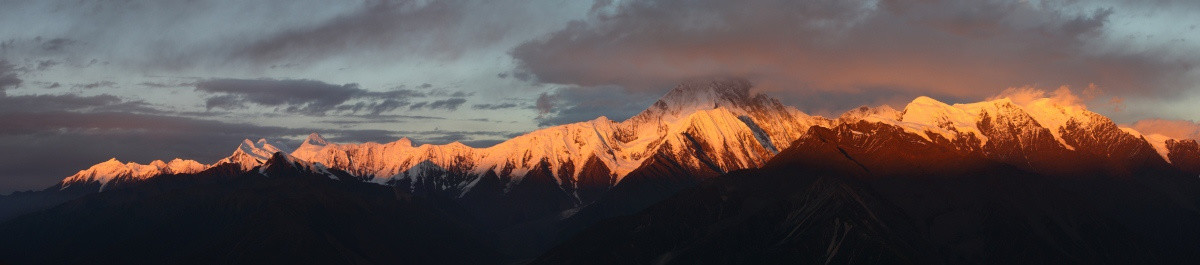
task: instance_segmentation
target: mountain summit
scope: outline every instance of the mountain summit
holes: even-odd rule
[[[748,80],[733,78],[725,79],[697,80],[682,83],[668,92],[643,113],[661,113],[676,116],[689,114],[699,110],[720,108],[737,109],[748,107],[754,104],[750,90],[753,85]]]

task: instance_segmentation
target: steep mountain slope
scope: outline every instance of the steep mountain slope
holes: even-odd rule
[[[1195,140],[1190,139],[1186,140],[1177,140],[1172,139],[1164,141],[1166,148],[1169,152],[1170,161],[1177,167],[1191,174],[1200,176],[1200,144]]]
[[[1133,263],[1188,264],[1197,261],[1192,254],[1200,245],[1190,239],[1200,234],[1194,223],[1200,221],[1200,214],[1193,205],[1181,204],[1151,188],[1153,180],[1100,178],[1066,179],[1032,173],[972,152],[963,152],[947,145],[937,145],[897,126],[862,121],[829,129],[816,127],[762,168],[738,171],[706,181],[636,214],[602,222],[546,253],[533,264],[777,264],[789,263],[986,264],[1042,263],[1053,264],[1129,264]],[[1194,203],[1200,196],[1196,179],[1180,174],[1165,174],[1186,181],[1189,185],[1178,187]]]

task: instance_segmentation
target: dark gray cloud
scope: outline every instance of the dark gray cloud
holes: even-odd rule
[[[39,56],[46,56],[66,53],[72,46],[78,45],[78,41],[65,38],[45,38],[40,36],[36,36],[32,38],[11,38],[0,42],[0,55],[29,54]]]
[[[239,109],[243,109],[247,108],[246,101],[240,97],[236,95],[219,95],[205,99],[205,106],[207,110],[211,110],[215,108],[220,109],[230,110]]]
[[[416,103],[409,105],[409,110],[417,110],[423,108],[424,108],[430,103],[428,102],[419,102],[417,103]]]
[[[593,120],[601,116],[607,116],[610,120],[621,121],[627,119],[647,108],[662,95],[654,92],[631,91],[615,86],[602,86],[600,87],[568,87],[558,89],[552,93],[543,93],[537,100],[537,109],[540,115],[536,120],[539,126],[548,126],[578,122]]]
[[[429,109],[430,110],[442,109],[447,110],[456,110],[467,101],[463,98],[451,98],[449,99],[439,100],[424,102],[420,102],[409,105],[409,110]]]
[[[471,14],[471,6],[508,6],[500,1],[460,1],[456,0],[438,1],[385,1],[369,1],[356,11],[310,26],[281,32],[267,36],[233,52],[232,58],[248,58],[260,62],[274,62],[283,60],[304,61],[318,60],[326,57],[344,55],[349,51],[373,51],[402,50],[409,54],[421,53],[422,57],[452,59],[470,48],[488,45],[502,38],[511,28],[498,23],[478,24],[464,22],[484,18]],[[393,53],[387,56],[398,56]]]
[[[44,71],[49,69],[61,63],[55,60],[41,60],[37,62],[36,69],[39,71]]]
[[[342,112],[358,113],[363,112],[373,116],[377,116],[385,112],[389,112],[409,104],[409,102],[392,99],[387,99],[380,102],[359,102],[352,104],[340,105],[335,109]]]
[[[65,50],[69,46],[78,42],[70,39],[62,38],[55,38],[42,41],[40,36],[35,39],[42,42],[40,48],[45,51],[50,52],[61,52]]]
[[[904,0],[800,1],[643,0],[622,2],[596,11],[586,20],[574,22],[544,38],[524,43],[510,52],[520,65],[518,70],[532,73],[538,82],[588,87],[616,85],[636,90],[663,91],[682,80],[715,76],[743,76],[759,84],[759,89],[809,95],[804,93],[864,94],[884,89],[891,93],[981,99],[1013,86],[1038,85],[1054,87],[1065,84],[1084,87],[1093,82],[1113,95],[1127,97],[1167,97],[1187,91],[1194,66],[1200,62],[1197,52],[1175,49],[1183,46],[1148,46],[1121,42],[1122,36],[1111,36],[1111,17],[1122,11],[1114,8],[1086,8],[1073,1],[1017,1],[997,0],[963,1],[937,0],[915,1]],[[840,107],[846,108],[867,102],[859,102]]]
[[[0,58],[0,97],[6,96],[6,90],[17,87],[21,85],[22,81],[17,75],[16,70],[17,72],[16,66],[12,65],[6,60]]]
[[[460,106],[466,102],[466,99],[460,98],[450,98],[452,99],[439,100],[431,102],[428,106],[429,109],[440,109],[453,110],[457,110],[459,106]]]
[[[547,31],[581,13],[572,10],[583,4],[568,2],[545,3],[508,0],[378,0],[356,1],[286,0],[251,1],[204,0],[139,2],[135,1],[15,0],[5,2],[5,8],[0,10],[0,18],[11,36],[0,36],[0,56],[15,54],[31,57],[53,54],[84,62],[95,58],[134,70],[161,72],[196,71],[237,72],[241,70],[302,71],[314,68],[345,69],[350,67],[323,64],[334,60],[338,65],[349,61],[358,66],[394,65],[399,61],[414,59],[421,61],[453,61],[463,58],[463,54],[484,51],[491,57],[514,44]]]
[[[231,101],[250,102],[265,106],[277,107],[281,106],[286,107],[290,111],[314,114],[321,114],[357,96],[367,92],[354,84],[335,85],[313,80],[235,79],[215,79],[198,82],[196,86],[196,91],[221,94],[219,102],[225,102],[215,106],[218,107],[228,105]],[[211,108],[215,105],[207,105]]]
[[[419,97],[427,97],[428,93],[414,90],[400,89],[385,91],[372,91],[363,89],[354,83],[338,85],[313,80],[299,79],[213,79],[197,82],[195,86],[197,91],[209,93],[216,95],[206,99],[206,108],[235,109],[245,108],[250,104],[272,107],[284,112],[308,115],[325,115],[332,111],[378,115],[410,105],[409,99]],[[427,105],[432,108],[455,109],[465,101],[465,99],[445,99],[422,104],[421,108]]]
[[[498,104],[476,104],[472,105],[472,109],[490,110],[507,109],[516,108],[520,105],[513,103],[500,103]]]
[[[546,114],[552,111],[554,107],[554,102],[555,97],[545,92],[542,92],[535,101],[535,107],[540,115]]]
[[[115,87],[118,83],[111,81],[100,81],[96,82],[72,85],[73,88],[89,89],[102,88],[108,88]]]
[[[175,88],[188,87],[192,87],[196,85],[196,83],[171,83],[149,82],[142,82],[137,84],[149,88]]]
[[[0,113],[19,112],[38,112],[71,111],[81,112],[90,111],[149,112],[162,112],[144,101],[138,100],[125,100],[115,96],[106,94],[91,96],[83,96],[72,94],[63,94],[61,95],[29,95],[0,97]]]

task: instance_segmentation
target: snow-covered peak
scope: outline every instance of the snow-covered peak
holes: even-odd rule
[[[330,144],[330,143],[318,134],[314,132],[309,135],[301,144],[301,145],[292,152],[291,155],[296,157],[305,158],[311,158],[315,156],[317,152],[321,152],[319,151]]]
[[[153,166],[159,168],[166,168],[167,166],[167,165],[164,161],[160,160],[154,160],[148,165]]]
[[[684,108],[693,106],[708,109],[710,109],[717,105],[745,105],[747,101],[751,99],[750,90],[752,84],[748,81],[744,79],[708,79],[685,82],[677,86],[658,100],[665,104],[670,108]]]
[[[256,141],[245,139],[231,155],[214,164],[228,164],[226,163],[238,164],[244,170],[249,170],[256,166],[262,165],[266,161],[270,159],[273,154],[280,152],[287,153],[287,147],[279,143],[271,143],[264,139],[260,139]]]
[[[1083,125],[1091,124],[1093,120],[1091,113],[1084,106],[1076,104],[1063,104],[1052,98],[1041,98],[1025,104],[1022,108],[1043,127],[1048,128],[1055,138],[1061,141],[1062,137],[1062,129],[1072,120]]]
[[[118,159],[114,157],[107,160],[105,161],[92,166],[90,169],[111,169],[120,167],[124,165],[124,163],[118,160]]]
[[[907,127],[929,132],[933,132],[952,140],[962,135],[973,135],[985,143],[987,139],[981,131],[978,126],[982,112],[995,109],[996,104],[1004,104],[1004,102],[983,102],[968,104],[960,104],[950,105],[922,95],[909,103],[901,114],[899,121],[906,123]]]
[[[752,83],[744,79],[732,78],[722,79],[704,79],[685,82],[677,86],[663,96],[650,107],[629,120],[637,123],[652,122],[656,120],[668,123],[698,111],[723,107],[729,109],[739,115],[757,103],[750,93]]]
[[[1066,102],[1056,98],[1040,98],[1019,104],[1015,102],[1020,108],[1041,126],[1048,129],[1055,139],[1067,146],[1070,150],[1074,148],[1066,144],[1062,137],[1063,131],[1072,120],[1082,126],[1086,127],[1096,123],[1097,119],[1100,115],[1087,110],[1086,106],[1081,104]]]
[[[238,151],[251,156],[260,161],[267,161],[275,152],[285,152],[286,147],[279,143],[271,143],[264,139],[259,139],[258,141],[254,142],[246,138],[239,146],[237,151]]]
[[[302,146],[306,145],[319,146],[323,146],[328,144],[328,142],[321,136],[317,133],[314,132],[309,135],[308,136],[301,145]]]
[[[169,174],[185,174],[196,173],[207,169],[207,167],[193,160],[185,160],[176,158],[169,163],[158,160],[153,161],[147,165],[140,164],[132,162],[124,163],[113,157],[108,160],[94,165],[73,175],[66,178],[61,181],[62,187],[64,189],[74,184],[80,183],[99,182],[102,190],[106,187],[109,182],[115,179],[121,178],[144,179],[160,175]]]
[[[272,154],[270,158],[262,163],[258,168],[258,173],[268,177],[280,177],[271,175],[272,170],[287,170],[291,169],[323,175],[331,179],[338,179],[325,165],[304,160],[299,159],[293,156],[283,152],[277,152]]]
[[[920,96],[908,103],[902,111],[896,111],[885,105],[874,108],[863,107],[849,111],[841,116],[838,121],[842,123],[851,123],[861,121],[885,123],[900,127],[906,131],[930,140],[930,132],[950,140],[973,136],[980,141],[981,145],[987,143],[989,139],[980,129],[980,124],[987,116],[991,121],[993,127],[996,123],[1013,125],[1038,123],[1027,130],[1037,130],[1039,125],[1051,131],[1058,142],[1067,149],[1073,149],[1062,137],[1061,129],[1072,119],[1083,124],[1090,123],[1092,118],[1082,106],[1057,104],[1053,99],[1047,98],[1034,100],[1025,105],[1018,105],[1008,98],[1001,98],[973,103],[948,104],[926,96]]]
[[[202,171],[208,168],[207,166],[198,162],[194,160],[188,160],[176,158],[165,164],[167,169],[174,173],[193,173]]]
[[[902,113],[887,105],[883,105],[881,106],[872,108],[872,107],[863,106],[846,112],[837,119],[841,122],[856,122],[860,120],[871,122],[880,122],[891,123],[900,119]]]
[[[1167,141],[1173,139],[1169,137],[1161,134],[1153,134],[1145,135],[1135,129],[1126,127],[1120,127],[1121,130],[1129,134],[1146,140],[1155,150],[1155,151],[1169,163],[1171,163],[1169,156],[1170,152],[1167,146]]]

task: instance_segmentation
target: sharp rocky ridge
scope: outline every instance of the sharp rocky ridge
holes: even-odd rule
[[[650,164],[667,161],[693,172],[706,172],[717,175],[735,170],[761,167],[778,152],[811,135],[812,127],[829,129],[865,150],[888,148],[880,132],[901,132],[924,144],[944,150],[978,156],[1051,175],[1094,173],[1119,175],[1147,168],[1171,168],[1200,175],[1200,152],[1194,139],[1173,139],[1160,135],[1148,135],[1116,125],[1109,119],[1077,105],[1060,104],[1049,97],[1019,104],[1006,98],[967,104],[947,104],[928,97],[919,97],[899,110],[887,106],[858,108],[833,119],[809,115],[764,94],[752,92],[752,83],[742,79],[711,79],[683,82],[642,112],[624,121],[614,121],[602,116],[593,120],[539,129],[486,148],[473,148],[457,142],[441,145],[415,145],[406,137],[390,143],[333,143],[313,132],[295,150],[267,140],[243,141],[230,156],[208,165],[191,160],[154,161],[146,165],[107,160],[60,181],[59,189],[97,183],[101,192],[111,183],[136,181],[168,174],[191,174],[230,163],[247,172],[261,167],[277,154],[314,170],[337,169],[364,181],[401,187],[415,193],[428,193],[463,199],[478,190],[493,190],[503,194],[533,185],[551,185],[575,207],[594,201],[600,193],[620,183],[627,175]]]

